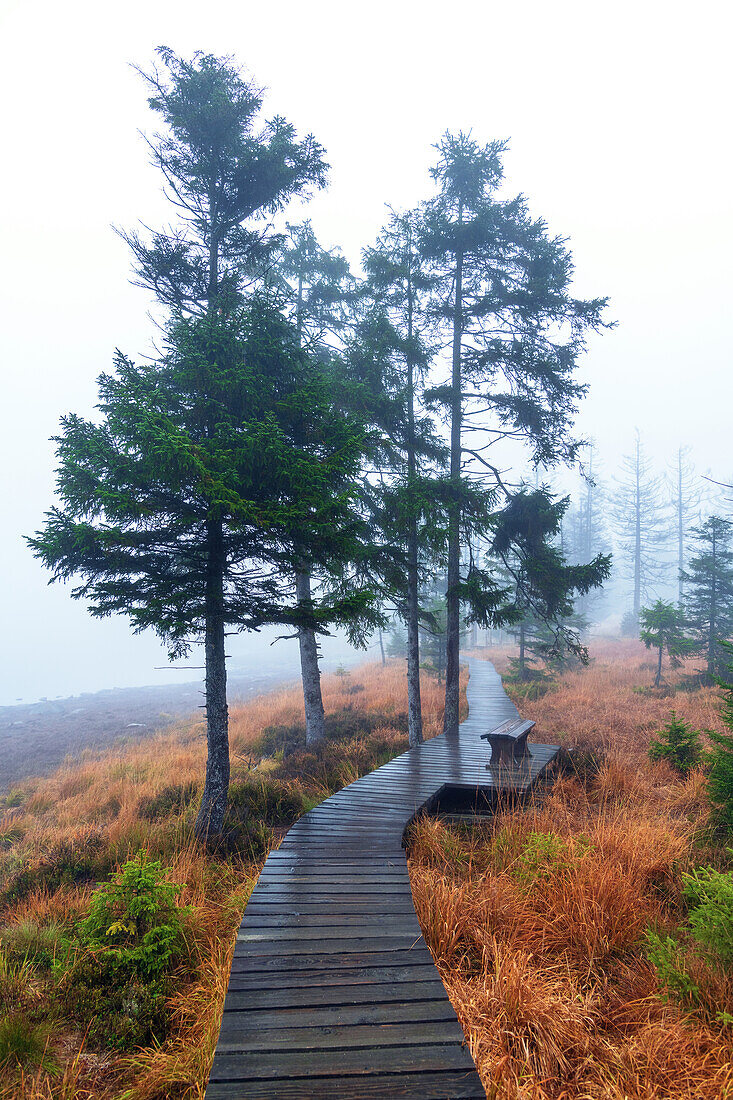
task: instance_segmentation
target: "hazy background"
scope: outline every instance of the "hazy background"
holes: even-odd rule
[[[446,128],[472,130],[476,139],[512,138],[506,165],[509,190],[522,190],[553,231],[571,239],[579,295],[610,294],[617,331],[593,340],[581,374],[592,386],[578,426],[596,439],[608,476],[639,427],[660,468],[679,444],[691,444],[696,467],[730,479],[733,394],[729,330],[733,233],[731,186],[731,15],[727,4],[541,2],[421,3],[243,2],[65,3],[0,0],[3,171],[0,177],[3,259],[0,271],[2,398],[0,405],[0,704],[99,688],[191,679],[191,672],[153,671],[166,657],[154,637],[132,637],[124,619],[94,622],[63,586],[46,587],[46,576],[21,539],[36,529],[53,496],[53,445],[48,441],[64,411],[91,412],[96,375],[110,366],[115,346],[133,355],[150,349],[147,295],[128,285],[130,260],[110,225],[161,224],[169,215],[138,130],[154,128],[142,84],[129,63],[147,67],[158,43],[188,55],[196,49],[231,54],[269,89],[266,114],[281,113],[322,141],[332,166],[331,187],[306,208],[324,245],[340,245],[354,265],[385,219],[384,205],[409,206],[429,194],[433,144]],[[237,666],[257,670],[273,659],[267,640],[230,642]]]

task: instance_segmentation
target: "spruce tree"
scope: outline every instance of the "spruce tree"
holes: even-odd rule
[[[352,282],[347,261],[339,252],[326,250],[319,244],[310,221],[298,225],[289,224],[274,273],[282,277],[289,289],[290,312],[296,327],[301,345],[308,354],[322,359],[329,357],[330,341],[342,331],[346,321],[346,307]],[[317,636],[313,626],[303,624],[298,629],[298,636],[306,727],[306,744],[313,745],[324,739],[325,733],[325,715],[322,697]],[[303,559],[296,566],[296,598],[301,608],[312,611],[314,606],[312,563]],[[324,603],[320,602],[321,620],[325,628]]]
[[[221,831],[229,780],[228,729],[223,641],[226,630],[256,629],[267,622],[295,626],[314,621],[310,610],[292,606],[292,579],[296,559],[334,553],[331,531],[340,551],[353,508],[346,486],[355,490],[365,436],[359,424],[342,415],[334,418],[330,380],[301,352],[295,332],[272,304],[256,296],[241,310],[238,320],[207,316],[177,320],[170,328],[166,355],[158,362],[136,365],[119,353],[114,374],[100,376],[100,424],[72,415],[62,421],[57,489],[60,501],[30,545],[57,579],[81,578],[71,595],[87,602],[93,615],[127,614],[135,631],[151,627],[165,640],[173,657],[186,652],[191,642],[203,638],[205,647],[208,757],[203,797],[196,825],[196,835],[205,840]],[[357,589],[328,611],[330,617],[348,618],[362,610],[363,593]]]
[[[652,761],[665,760],[681,775],[685,776],[692,769],[698,766],[702,759],[702,750],[699,731],[696,730],[672,711],[670,722],[666,725],[650,743],[649,756]]]
[[[425,313],[425,297],[430,284],[418,250],[417,218],[415,212],[393,213],[373,246],[364,252],[364,266],[367,278],[362,291],[363,316],[351,347],[352,371],[374,396],[373,415],[384,437],[383,464],[387,478],[381,482],[374,513],[382,538],[395,542],[404,550],[404,569],[392,573],[392,587],[400,614],[407,627],[408,730],[411,748],[423,740],[420,686],[420,604],[421,558],[433,557],[442,550],[441,523],[437,514],[434,469],[444,461],[445,452],[420,404],[421,389],[433,355]]]
[[[330,485],[353,483],[362,459],[363,431],[346,417],[334,417],[328,376],[317,373],[298,345],[296,334],[273,306],[258,296],[240,311],[239,321],[207,316],[174,321],[168,333],[166,354],[160,361],[138,365],[118,353],[115,373],[99,377],[101,422],[66,416],[58,441],[58,505],[48,513],[44,528],[29,542],[56,579],[81,576],[72,594],[87,601],[92,615],[128,614],[135,631],[151,626],[166,642],[173,656],[186,652],[191,640],[205,639],[208,753],[205,789],[195,830],[203,840],[220,832],[229,779],[226,669],[222,646],[226,630],[255,629],[269,622],[296,625],[306,614],[292,605],[292,563],[302,553],[329,553],[330,531],[342,531],[351,519],[348,493],[331,494]],[[348,618],[360,597],[345,600],[339,613]]]
[[[189,637],[203,635],[206,667],[207,775],[196,831],[202,839],[220,832],[229,776],[225,631],[272,622],[315,621],[311,610],[289,606],[280,575],[305,557],[328,555],[331,530],[349,524],[350,485],[363,448],[364,433],[333,407],[332,387],[304,354],[270,298],[246,300],[263,282],[281,238],[271,231],[271,218],[293,198],[325,184],[326,168],[322,149],[311,136],[299,141],[292,126],[279,116],[261,123],[262,93],[227,61],[199,52],[188,62],[161,48],[161,69],[145,75],[151,108],[160,115],[166,130],[148,143],[180,222],[145,239],[138,233],[123,234],[133,249],[137,279],[172,311],[164,360],[145,369],[118,355],[116,375],[100,379],[103,422],[98,428],[76,416],[65,419],[59,440],[61,508],[53,510],[32,546],[58,578],[79,574],[86,578],[73,594],[89,599],[93,614],[128,613],[136,629],[152,626],[179,652]],[[342,596],[343,611],[365,603],[362,592]]]
[[[167,195],[178,213],[178,224],[152,233],[121,232],[134,254],[138,284],[150,289],[160,303],[182,314],[226,311],[239,306],[243,290],[257,288],[266,277],[274,254],[283,238],[273,230],[272,219],[295,196],[303,197],[326,184],[327,169],[322,148],[311,134],[299,141],[293,126],[280,116],[262,121],[263,92],[226,59],[199,52],[187,61],[163,46],[156,51],[162,67],[147,73],[138,69],[148,88],[150,108],[160,116],[165,131],[148,140],[153,164],[161,170]]]
[[[682,610],[684,603],[684,590],[683,573],[686,562],[686,549],[689,530],[692,518],[696,515],[702,500],[702,494],[698,477],[689,456],[691,451],[690,447],[680,446],[675,453],[674,461],[667,475],[667,481],[676,530],[678,579],[678,607]]]
[[[635,634],[637,633],[642,603],[648,603],[653,596],[655,587],[662,582],[669,570],[664,554],[669,539],[670,529],[664,496],[662,479],[652,473],[651,462],[645,454],[640,434],[637,428],[633,453],[622,459],[622,470],[612,502],[611,513],[617,538],[622,571],[632,584],[632,614]]]
[[[444,405],[450,424],[450,463],[451,495],[448,535],[447,614],[448,618],[445,729],[454,734],[458,727],[461,578],[460,562],[464,459],[472,459],[501,486],[498,466],[486,456],[488,447],[509,436],[528,442],[534,465],[550,466],[575,459],[577,447],[570,434],[571,421],[584,388],[574,380],[574,370],[588,330],[601,328],[605,300],[581,301],[571,296],[572,260],[562,239],[549,237],[545,223],[530,216],[524,197],[499,198],[505,142],[495,141],[483,147],[468,135],[446,133],[437,147],[438,159],[432,173],[438,194],[425,206],[421,247],[435,280],[433,308],[450,352],[450,376],[445,385],[434,390],[432,397]],[[466,435],[474,416],[481,417],[479,441],[468,447]]]
[[[579,472],[579,484],[577,490],[572,493],[570,505],[564,517],[561,532],[561,548],[566,558],[581,564],[589,563],[598,554],[607,551],[610,539],[606,525],[607,493],[600,476],[601,468],[596,445],[590,440],[583,449]],[[577,598],[576,607],[578,615],[586,619],[597,619],[599,615],[599,603],[603,597],[603,589],[596,589]]]
[[[562,666],[571,655],[583,662],[587,662],[587,652],[580,637],[585,621],[575,612],[574,599],[601,585],[610,573],[610,555],[598,554],[589,564],[569,564],[558,544],[563,515],[568,507],[568,498],[556,499],[545,489],[531,490],[526,487],[516,493],[497,517],[491,551],[500,563],[499,571],[506,584],[507,600],[505,616],[509,631],[519,642],[519,653],[515,666],[517,677],[521,680],[530,679],[538,673],[532,666],[539,660],[554,666]]]
[[[692,529],[692,535],[698,551],[690,558],[687,571],[683,571],[686,592],[685,601],[685,615],[695,651],[705,656],[707,677],[711,678],[725,674],[728,657],[724,644],[733,637],[733,523],[714,514],[698,527]]]
[[[656,648],[658,652],[657,667],[655,677],[655,686],[659,687],[661,683],[663,654],[666,648],[672,668],[679,667],[682,658],[691,652],[691,645],[684,632],[684,619],[681,611],[671,603],[658,600],[650,607],[641,609],[639,624],[640,628],[640,637],[647,648]]]
[[[723,693],[722,704],[722,713],[723,721],[729,732],[722,733],[712,730],[707,731],[713,746],[710,756],[711,766],[708,783],[708,794],[715,808],[714,815],[719,825],[729,831],[733,829],[733,645],[727,642],[722,642],[723,659],[727,664],[727,674],[718,681]]]

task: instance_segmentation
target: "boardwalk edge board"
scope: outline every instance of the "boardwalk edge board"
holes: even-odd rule
[[[534,724],[521,719],[491,662],[469,659],[468,716],[455,736],[442,735],[406,752],[338,792],[300,818],[266,862],[250,898],[239,929],[221,1027],[205,1100],[264,1100],[270,1098],[373,1100],[401,1097],[416,1100],[476,1100],[486,1097],[456,1016],[420,931],[413,904],[403,839],[410,824],[421,811],[483,812],[502,798],[526,794],[555,758],[559,747],[526,743],[526,731]],[[506,733],[521,737],[521,755],[505,750]]]

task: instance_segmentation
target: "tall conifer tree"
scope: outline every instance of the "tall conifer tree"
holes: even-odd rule
[[[570,434],[571,421],[584,388],[574,380],[574,369],[588,330],[601,328],[605,300],[581,301],[571,296],[572,260],[562,239],[549,237],[545,223],[531,217],[522,195],[506,200],[499,196],[506,142],[495,141],[483,147],[468,135],[446,133],[438,146],[438,160],[432,171],[438,193],[425,207],[422,249],[435,278],[434,308],[450,352],[450,379],[432,395],[445,404],[450,425],[452,503],[449,511],[447,601],[447,653],[445,730],[455,734],[458,725],[459,681],[461,506],[464,459],[472,458],[500,483],[498,468],[486,455],[487,447],[509,435],[529,442],[533,464],[549,467],[561,461],[573,461],[578,449]],[[472,446],[467,445],[468,430],[480,432]],[[472,415],[481,415],[480,425],[471,422]]]
[[[227,61],[198,53],[189,62],[161,49],[162,70],[146,74],[151,108],[161,116],[166,130],[149,144],[181,221],[146,240],[138,233],[126,234],[135,256],[137,279],[174,313],[167,331],[168,351],[161,362],[142,369],[119,355],[116,375],[100,379],[104,422],[98,427],[77,417],[66,418],[59,441],[61,508],[54,509],[32,546],[57,577],[84,576],[74,595],[88,599],[95,615],[125,610],[137,630],[152,625],[179,653],[189,637],[203,635],[206,667],[207,772],[196,832],[203,839],[221,831],[229,778],[225,631],[270,622],[315,623],[311,608],[292,606],[282,576],[292,578],[296,563],[336,553],[330,532],[351,530],[351,494],[364,446],[364,432],[353,419],[335,409],[331,381],[308,356],[270,298],[257,293],[281,239],[270,230],[271,219],[291,198],[326,183],[323,151],[311,136],[301,141],[283,118],[260,122],[261,92]],[[361,591],[344,592],[336,616],[352,617],[368,600]]]
[[[324,359],[329,357],[329,342],[343,331],[347,319],[346,310],[353,282],[346,259],[339,252],[322,249],[309,221],[298,225],[289,225],[277,269],[291,289],[290,307],[301,345],[309,355]],[[325,737],[325,715],[322,697],[317,634],[312,625],[304,624],[298,628],[298,636],[306,725],[306,743],[312,746]],[[303,559],[296,566],[296,599],[303,609],[312,610],[314,598],[312,586],[312,563]],[[325,627],[325,615],[321,621]]]
[[[682,572],[685,585],[685,616],[698,652],[705,656],[707,677],[724,676],[731,655],[723,643],[733,641],[733,523],[715,515],[691,531],[698,551],[692,555],[687,570]]]
[[[675,453],[675,457],[667,474],[667,482],[674,518],[677,546],[678,592],[678,607],[682,609],[684,602],[684,590],[683,573],[686,562],[686,550],[690,526],[697,513],[702,500],[700,482],[690,457],[691,450],[689,446],[680,446]]]
[[[370,361],[364,377],[375,395],[374,414],[386,441],[384,452],[392,474],[381,496],[380,512],[385,534],[405,546],[405,586],[401,596],[397,583],[398,606],[407,627],[408,727],[410,746],[418,745],[423,738],[420,684],[420,588],[421,554],[441,552],[440,523],[436,523],[435,463],[444,461],[444,451],[419,400],[432,355],[425,310],[425,297],[430,285],[419,252],[415,212],[393,213],[373,247],[364,251],[364,265],[367,277],[362,296],[369,304],[352,349],[352,366]]]
[[[632,583],[632,611],[634,627],[637,631],[642,604],[651,604],[657,586],[663,582],[669,571],[668,561],[664,558],[670,535],[669,517],[664,496],[662,479],[653,474],[651,463],[645,452],[640,432],[636,429],[633,453],[623,457],[621,473],[612,502],[611,512],[618,541],[623,572]]]

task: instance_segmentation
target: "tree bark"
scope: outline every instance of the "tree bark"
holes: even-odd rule
[[[407,307],[408,363],[407,392],[408,435],[407,442],[408,478],[409,497],[408,506],[410,510],[408,534],[407,650],[408,710],[408,733],[410,747],[415,747],[423,742],[423,726],[421,706],[419,626],[419,558],[418,529],[414,497],[416,474],[414,403],[414,368],[412,351],[413,333],[413,289],[411,275],[408,268]],[[412,260],[410,237],[408,246],[410,265]]]
[[[302,625],[298,630],[302,685],[304,700],[306,731],[306,745],[311,746],[320,743],[325,737],[325,718],[322,694],[317,639],[314,629]],[[310,609],[312,605],[310,569],[305,566],[296,570],[296,598],[298,603],[306,606]],[[296,326],[299,346],[302,346],[304,279],[302,268],[298,273],[296,308]]]
[[[305,711],[306,731],[306,745],[310,746],[322,741],[325,735],[324,710],[321,688],[317,641],[315,632],[311,627],[299,626],[298,632],[302,681]],[[309,570],[304,567],[296,571],[296,596],[299,606],[311,608],[311,579]]]
[[[414,747],[423,742],[423,728],[421,706],[420,671],[419,636],[419,609],[417,567],[413,569],[411,561],[408,575],[407,668],[408,690],[408,731],[410,747]]]
[[[451,435],[450,476],[454,498],[450,504],[448,518],[448,529],[446,662],[444,732],[449,735],[458,735],[460,684],[460,602],[458,588],[460,581],[460,506],[462,393],[461,360],[463,325],[462,283],[463,279],[463,253],[460,244],[456,256],[456,272],[453,326],[451,411]],[[459,206],[458,227],[462,227],[462,206]]]
[[[655,686],[659,687],[661,683],[662,665],[663,647],[660,645],[658,648],[658,662],[656,675],[655,682]]]
[[[715,650],[716,646],[717,608],[717,542],[714,528],[712,534],[712,558],[711,595],[708,644],[708,674],[711,679],[715,676],[716,671]]]
[[[207,758],[205,783],[201,804],[194,828],[195,836],[201,841],[208,841],[221,834],[226,807],[230,774],[226,685],[226,669],[224,609],[224,574],[226,566],[222,521],[218,519],[209,519],[206,524],[207,546],[206,608],[205,621],[205,678],[207,733]]]

